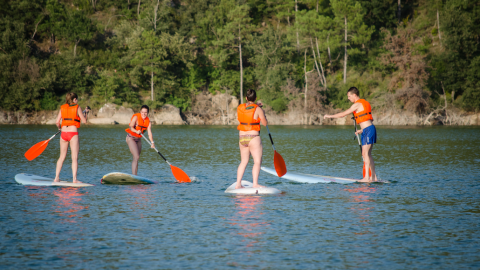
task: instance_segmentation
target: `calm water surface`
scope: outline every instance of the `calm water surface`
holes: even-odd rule
[[[131,156],[125,142],[124,126],[83,126],[80,131],[81,146],[78,179],[97,186],[86,188],[35,187],[18,185],[14,180],[15,174],[24,172],[53,178],[59,151],[59,136],[52,140],[43,154],[29,163],[23,156],[26,150],[39,141],[47,139],[56,132],[54,126],[0,126],[0,208],[0,268],[5,269],[46,268],[101,269],[228,269],[480,269],[480,128],[464,127],[378,127],[378,142],[373,152],[379,176],[394,182],[390,184],[300,184],[287,181],[262,172],[259,181],[284,191],[283,195],[238,197],[226,195],[223,191],[235,181],[239,159],[237,132],[235,127],[182,126],[178,127],[153,126],[153,133],[158,148],[170,162],[199,180],[188,184],[177,184],[167,164],[152,150],[144,147],[139,166],[139,175],[159,181],[158,185],[120,186],[103,186],[99,181],[104,174],[115,171],[130,172]],[[354,178],[361,178],[361,158],[357,142],[353,140],[352,127],[270,127],[278,152],[284,157],[289,171]],[[264,166],[273,167],[273,151],[263,127]],[[63,179],[71,181],[71,168],[69,155],[60,174]],[[251,181],[251,162],[243,179]]]

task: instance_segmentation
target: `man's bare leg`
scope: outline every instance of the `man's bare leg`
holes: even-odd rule
[[[371,181],[378,181],[378,179],[376,173],[375,166],[372,154],[373,146],[373,144],[371,144],[371,147],[369,149],[368,154],[370,162],[370,167],[372,175],[371,177]]]
[[[373,181],[371,180],[370,171],[368,168],[371,168],[372,162],[370,161],[374,160],[370,158],[371,156],[371,150],[373,145],[371,144],[367,145],[362,145],[362,154],[365,166],[365,175],[363,179],[358,181],[359,182],[369,182]],[[374,175],[374,168],[372,168],[371,171],[372,171],[372,175]],[[370,156],[369,154],[370,152]]]

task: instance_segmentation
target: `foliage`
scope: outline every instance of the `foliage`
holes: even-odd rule
[[[357,86],[366,99],[391,100],[402,108],[419,113],[431,113],[444,97],[453,105],[468,111],[480,110],[480,27],[480,5],[474,0],[423,1],[419,0],[402,1],[401,18],[397,17],[397,1],[387,0],[169,0],[116,1],[110,0],[3,0],[0,11],[0,108],[7,110],[55,110],[62,103],[66,92],[76,92],[83,102],[97,108],[107,101],[138,106],[145,102],[155,109],[169,102],[187,112],[191,107],[194,95],[201,92],[224,93],[240,97],[242,89],[256,88],[260,100],[276,111],[303,110],[313,113],[320,113],[331,108],[346,108],[351,106],[345,95],[349,87]],[[328,89],[319,75],[320,64],[324,71]],[[317,68],[312,49],[316,50]],[[346,63],[348,68],[344,75],[343,69]],[[305,90],[308,90],[305,109]],[[300,45],[297,49],[297,31]],[[305,71],[308,79],[306,88]]]

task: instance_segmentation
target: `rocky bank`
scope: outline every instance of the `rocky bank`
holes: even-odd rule
[[[149,117],[154,125],[238,125],[236,111],[239,101],[236,97],[225,94],[213,95],[209,93],[196,95],[192,108],[189,112],[184,113],[177,107],[167,104],[157,110],[151,110]],[[404,111],[389,110],[384,112],[374,112],[375,125],[480,125],[480,113],[463,113],[459,111],[449,111],[448,114],[442,113],[431,113],[427,115],[418,115]],[[348,117],[337,119],[323,119],[323,114],[310,114],[299,111],[292,111],[284,113],[275,113],[265,105],[266,116],[270,125],[353,125],[353,121]],[[108,103],[99,109],[90,111],[87,123],[97,125],[108,125],[113,124],[128,125],[133,114],[136,113],[133,109]],[[28,113],[22,112],[9,112],[0,110],[0,124],[39,124],[54,125],[58,111],[45,111]]]

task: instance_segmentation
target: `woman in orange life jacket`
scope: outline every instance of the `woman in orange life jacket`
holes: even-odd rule
[[[237,107],[237,115],[239,123],[237,127],[239,131],[239,145],[241,157],[241,162],[238,167],[237,172],[237,179],[236,188],[242,188],[241,183],[243,176],[251,154],[254,160],[254,163],[252,171],[253,181],[253,187],[258,188],[262,187],[258,183],[259,174],[262,160],[263,148],[260,136],[260,124],[267,126],[268,123],[264,112],[260,104],[255,104],[256,96],[256,91],[251,89],[247,91],[246,98],[247,103],[241,104]]]
[[[354,104],[346,111],[332,115],[325,115],[323,119],[330,118],[342,118],[349,114],[353,113],[356,121],[362,128],[354,134],[361,134],[362,148],[362,153],[365,165],[365,174],[364,178],[357,182],[368,182],[377,181],[374,162],[372,154],[373,145],[376,141],[377,137],[376,133],[376,129],[372,122],[373,120],[370,103],[365,100],[359,98],[359,91],[356,87],[352,87],[348,90],[347,95],[348,99]],[[369,178],[369,173],[366,168],[370,168],[371,172],[371,176]]]
[[[151,142],[151,148],[155,148],[151,128],[151,123],[148,116],[149,108],[146,104],[141,107],[140,113],[134,114],[131,119],[129,126],[126,130],[127,133],[126,142],[133,157],[132,166],[132,174],[137,176],[138,166],[138,162],[142,148],[142,144],[141,142],[142,136],[141,134],[148,130],[148,135]]]
[[[78,159],[79,149],[79,143],[78,128],[80,128],[80,122],[85,124],[86,120],[79,105],[77,104],[78,100],[77,94],[73,93],[67,93],[66,98],[66,104],[62,105],[57,117],[56,122],[57,127],[61,129],[60,148],[60,156],[57,162],[56,169],[56,174],[54,182],[59,182],[60,180],[59,176],[65,159],[67,154],[69,143],[70,147],[72,160],[72,165],[73,183],[82,183],[77,180]]]

